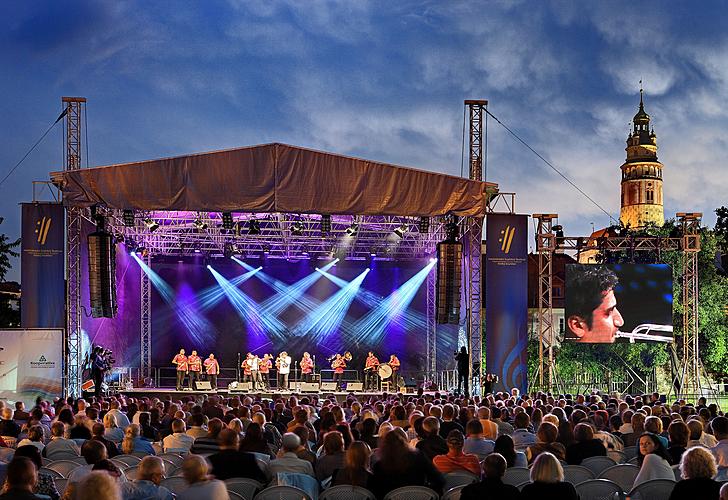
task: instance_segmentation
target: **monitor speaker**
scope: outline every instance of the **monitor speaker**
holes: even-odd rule
[[[322,391],[326,391],[331,392],[336,391],[337,387],[337,386],[336,382],[322,382],[320,385],[320,390]]]
[[[115,243],[112,235],[101,230],[88,235],[87,243],[88,247],[89,291],[92,316],[96,318],[101,317],[112,318],[116,316],[117,310],[116,284],[115,277]]]
[[[319,388],[319,384],[317,383],[303,382],[300,386],[300,391],[303,392],[318,392]]]
[[[436,321],[440,324],[459,324],[460,316],[461,280],[462,250],[462,243],[456,242],[442,242],[437,245],[438,260],[437,264]]]
[[[348,382],[346,386],[346,390],[350,392],[355,391],[362,391],[363,389],[363,383],[361,382]]]
[[[208,381],[196,381],[195,384],[195,389],[199,391],[208,391],[212,390],[211,383]]]

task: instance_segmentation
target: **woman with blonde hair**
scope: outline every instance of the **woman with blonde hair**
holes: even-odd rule
[[[74,500],[121,500],[122,497],[118,483],[110,474],[104,471],[92,471],[80,481],[79,485],[75,490]]]
[[[150,442],[143,439],[140,435],[141,432],[139,424],[130,424],[126,429],[124,438],[121,445],[122,452],[125,454],[142,453],[152,455],[156,454]]]
[[[371,490],[372,488],[373,475],[370,469],[370,465],[371,449],[368,444],[362,441],[355,441],[350,446],[346,452],[344,464],[342,468],[333,471],[331,484],[332,486],[341,485],[350,485],[362,487]]]
[[[239,434],[241,438],[244,436],[244,429],[242,421],[238,418],[234,418],[229,422],[227,426],[228,428],[233,430]]]
[[[124,431],[119,426],[115,415],[111,413],[104,414],[103,423],[105,428],[104,437],[110,441],[117,444],[123,440],[124,436]]]
[[[682,479],[675,486],[669,500],[715,499],[719,498],[721,483],[712,479],[717,474],[717,467],[715,458],[711,452],[706,448],[701,446],[696,446],[685,451],[682,456],[679,467]]]
[[[559,461],[552,453],[546,452],[542,452],[536,458],[531,468],[530,475],[531,482],[523,487],[520,498],[526,500],[542,500],[548,498],[557,498],[563,500],[579,500],[579,497],[572,483],[564,482],[564,471]]]

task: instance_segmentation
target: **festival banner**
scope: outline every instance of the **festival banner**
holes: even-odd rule
[[[0,398],[15,401],[24,401],[28,407],[32,407],[37,396],[51,400],[62,395],[62,349],[63,329],[9,329],[0,331]]]
[[[528,215],[488,214],[487,218],[486,239],[486,264],[485,268],[486,292],[486,367],[484,373],[497,374],[499,381],[493,385],[493,391],[517,388],[523,393],[527,390],[527,367],[528,313],[527,306],[528,272],[527,257]]]
[[[61,328],[65,326],[64,226],[64,209],[61,203],[22,203],[21,276],[22,293],[21,298],[21,327],[26,328]]]

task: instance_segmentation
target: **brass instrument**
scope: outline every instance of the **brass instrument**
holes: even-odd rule
[[[343,356],[343,358],[347,361],[351,361],[353,357],[351,353],[348,351],[346,351]]]
[[[353,358],[352,354],[348,351],[347,351],[342,355],[338,354],[338,353],[333,355],[328,358],[327,357],[327,361],[331,363],[332,370],[333,369],[334,369],[338,366],[335,366],[336,362],[336,357],[339,356],[346,362],[351,361]]]

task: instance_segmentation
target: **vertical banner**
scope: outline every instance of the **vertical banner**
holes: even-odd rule
[[[21,327],[26,328],[63,328],[65,324],[65,312],[64,209],[61,203],[22,203],[21,281],[22,285],[21,306]]]
[[[497,375],[500,381],[493,386],[493,391],[517,388],[523,393],[527,390],[527,360],[528,320],[527,299],[528,277],[527,255],[528,215],[488,214],[487,218],[486,241],[486,267],[485,271],[486,287],[486,372]]]
[[[62,351],[63,329],[10,329],[0,331],[0,398],[16,401],[23,401],[32,408],[35,398],[39,396],[50,401],[55,397],[60,397],[62,393]]]

